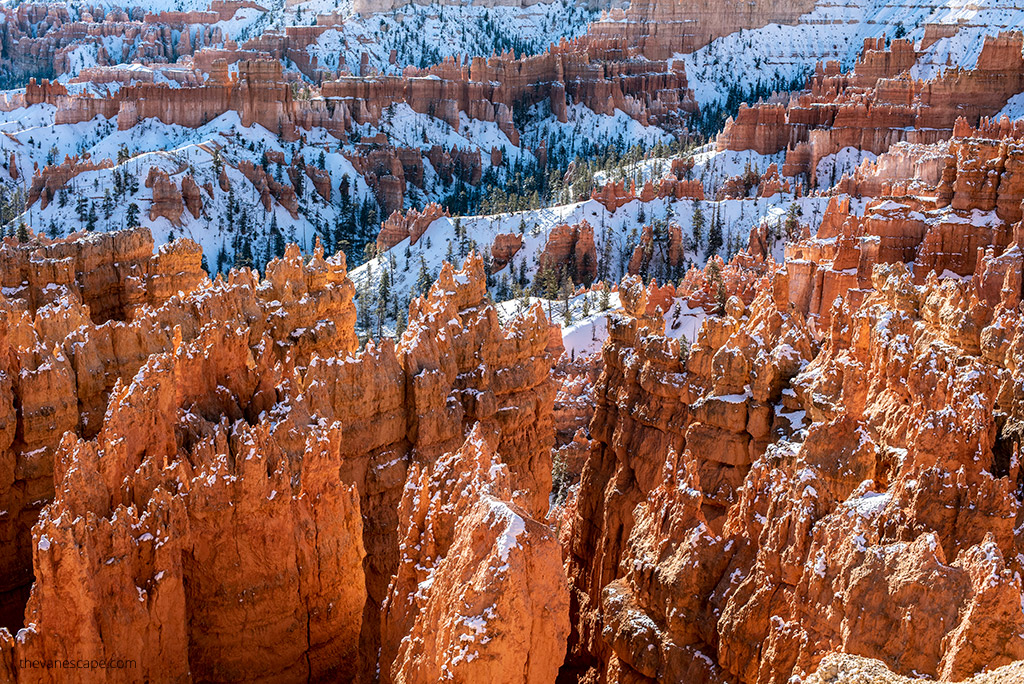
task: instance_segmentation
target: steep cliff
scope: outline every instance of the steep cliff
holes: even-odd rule
[[[1008,246],[992,234],[978,238],[987,251],[969,278],[943,278],[904,265],[913,255],[867,260],[867,281],[827,292],[829,315],[794,300],[793,276],[828,253],[798,242],[784,264],[738,266],[755,289],[753,300],[730,299],[722,316],[709,317],[689,350],[664,334],[662,318],[648,316],[648,292],[636,281],[622,283],[624,314],[612,317],[591,431],[592,446],[563,537],[571,594],[570,653],[561,675],[623,681],[785,682],[814,671],[825,654],[835,650],[879,659],[896,673],[956,680],[1024,657],[1016,526],[1022,490],[1015,458],[1021,413],[1015,356],[1022,333],[1019,322],[1022,256],[1013,229]]]
[[[4,563],[13,578],[35,575],[21,631],[2,642],[16,682],[51,681],[49,671],[18,667],[21,658],[106,658],[137,653],[137,667],[111,676],[187,682],[194,675],[232,681],[295,679],[330,681],[368,675],[378,667],[382,605],[406,551],[401,537],[421,516],[407,499],[410,485],[431,469],[463,469],[487,435],[486,482],[502,477],[465,501],[467,516],[435,522],[452,541],[444,564],[433,554],[439,577],[481,572],[478,599],[491,599],[494,644],[467,673],[528,661],[535,649],[561,654],[567,633],[567,593],[556,543],[541,523],[550,489],[551,406],[555,388],[548,376],[558,348],[539,306],[505,329],[485,297],[483,262],[472,255],[464,271],[444,270],[427,297],[414,301],[405,337],[357,350],[352,295],[343,256],[325,259],[320,250],[306,264],[295,247],[267,266],[265,281],[249,270],[233,271],[227,280],[179,279],[170,298],[158,297],[183,242],[153,258],[146,231],[73,238],[34,250],[33,268],[51,269],[77,250],[115,260],[136,293],[102,323],[87,323],[89,310],[70,289],[53,304],[38,304],[33,286],[7,305],[23,307],[22,323],[8,333],[8,382],[22,378],[13,388],[7,461],[18,478],[3,490],[3,509],[17,512]],[[429,609],[405,627],[432,634],[455,618]],[[461,585],[438,581],[432,601],[446,606]],[[8,242],[0,252],[10,260],[11,280],[27,247]],[[459,639],[426,647],[437,663],[447,662]],[[544,682],[558,665],[553,656],[528,679]],[[133,267],[116,251],[121,243],[139,246]],[[510,561],[497,582],[486,566],[495,557]],[[499,505],[508,512],[503,529],[483,509]],[[544,621],[515,622],[543,604]],[[35,358],[38,371],[17,373],[19,360]],[[24,379],[35,376],[42,394],[32,395]],[[59,406],[35,411],[34,396]]]

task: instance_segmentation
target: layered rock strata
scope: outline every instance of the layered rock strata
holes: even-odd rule
[[[374,677],[381,647],[396,655],[395,679],[427,682],[465,640],[440,628],[464,617],[491,621],[478,653],[459,670],[464,681],[532,662],[526,681],[548,681],[560,659],[530,661],[532,652],[565,653],[567,593],[554,538],[537,520],[548,510],[553,384],[548,375],[561,346],[539,306],[504,330],[487,300],[482,258],[473,254],[461,273],[446,265],[428,296],[414,301],[404,338],[356,348],[353,295],[342,255],[326,259],[319,250],[307,264],[294,247],[267,267],[265,281],[249,270],[233,271],[227,280],[178,280],[174,293],[160,300],[158,286],[184,241],[152,258],[148,232],[103,235],[107,241],[142,242],[134,269],[124,265],[125,280],[147,295],[124,303],[117,320],[91,324],[88,307],[69,294],[38,307],[32,288],[6,304],[24,312],[8,335],[8,380],[28,377],[18,364],[33,363],[61,406],[39,413],[41,436],[27,443],[31,399],[23,380],[13,385],[7,459],[17,480],[0,492],[6,511],[28,496],[3,560],[14,576],[35,575],[20,632],[0,631],[4,674],[14,682],[50,681],[48,671],[19,667],[22,658],[106,658],[131,652],[138,666],[123,677],[185,682],[196,676],[224,681],[298,679],[332,681]],[[428,555],[438,582],[418,610],[389,625],[383,642],[380,617],[385,600],[406,602],[408,585],[392,579],[401,567],[427,567],[428,557],[401,540],[414,526],[445,542]],[[444,472],[466,470],[477,462],[477,490],[449,492],[466,516],[426,512],[409,496],[414,486],[448,487]],[[33,254],[34,268],[53,268],[53,255],[90,245],[91,235],[36,248],[6,244],[0,254]],[[395,624],[445,652],[430,665],[411,651],[397,658]],[[476,573],[474,613],[447,614],[451,591],[461,590],[464,573]],[[489,569],[497,559],[504,563],[500,582]]]
[[[648,314],[651,291],[632,279],[619,288],[625,312],[611,317],[591,430],[592,445],[577,494],[566,504],[562,534],[570,585],[572,632],[563,677],[611,681],[788,682],[816,671],[827,653],[838,651],[879,659],[895,674],[956,680],[1024,658],[1024,613],[1021,608],[1019,511],[1024,492],[1016,459],[1021,408],[1018,369],[1022,264],[1017,225],[1005,250],[994,238],[982,271],[969,278],[916,277],[900,258],[874,265],[862,290],[830,293],[828,318],[792,305],[790,284],[794,269],[817,256],[807,251],[779,266],[755,261],[732,268],[752,286],[753,299],[730,298],[722,315],[709,316],[689,350],[663,333],[664,318]]]
[[[879,155],[898,142],[929,144],[950,138],[957,120],[962,117],[972,126],[1002,110],[1008,98],[1024,89],[1024,38],[1019,31],[987,36],[974,69],[950,69],[927,82],[912,77],[909,70],[915,59],[914,47],[906,40],[894,40],[888,49],[882,40],[866,39],[863,54],[851,73],[841,75],[837,64],[820,65],[807,90],[790,96],[788,103],[771,102],[741,107],[735,118],[730,120],[716,142],[719,150],[754,150],[763,155],[786,151],[783,176],[805,176],[812,185],[816,183],[816,170],[821,159],[849,147]]]

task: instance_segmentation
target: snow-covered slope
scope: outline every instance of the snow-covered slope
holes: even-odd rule
[[[718,39],[692,54],[676,55],[685,63],[690,83],[699,104],[723,103],[732,89],[746,95],[755,90],[759,84],[766,87],[797,81],[820,61],[837,60],[844,69],[851,68],[862,49],[864,39],[886,35],[891,38],[905,36],[916,41],[924,37],[927,24],[943,24],[958,27],[954,36],[941,38],[927,47],[914,70],[914,75],[921,78],[933,77],[940,70],[957,66],[968,68],[974,67],[986,35],[1024,28],[1024,4],[1016,0],[820,0],[814,10],[801,17],[799,24],[793,26],[771,25],[758,29],[742,31]]]
[[[336,69],[343,65],[358,76],[364,53],[370,70],[387,74],[398,74],[407,65],[423,67],[435,64],[447,57],[487,56],[511,50],[519,54],[536,54],[563,38],[572,38],[582,34],[596,13],[581,4],[559,0],[524,8],[501,6],[487,7],[475,5],[429,5],[409,4],[392,12],[375,14],[368,16],[348,15],[344,26],[324,32],[307,50],[325,68]],[[347,2],[339,3],[335,10],[315,1],[292,6],[268,23],[272,27],[308,23],[314,12],[346,12]]]

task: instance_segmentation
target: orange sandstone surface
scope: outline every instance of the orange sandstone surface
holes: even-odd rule
[[[446,266],[428,296],[412,302],[408,328],[401,340],[358,345],[353,329],[355,311],[343,256],[302,258],[295,247],[268,265],[264,279],[246,269],[212,282],[199,270],[200,250],[182,239],[154,253],[149,232],[137,230],[43,244],[6,242],[0,250],[2,265],[4,424],[0,496],[5,622],[22,630],[0,629],[0,681],[61,682],[51,671],[20,667],[22,658],[136,658],[136,669],[107,672],[108,681],[341,681],[374,679],[379,651],[394,659],[380,666],[381,679],[435,682],[443,671],[455,681],[551,681],[564,655],[568,630],[568,590],[553,532],[543,523],[549,489],[554,386],[549,373],[561,346],[539,306],[504,328],[485,296],[483,260],[472,254],[461,272]]]
[[[1020,380],[1022,265],[1020,221],[976,238],[982,250],[970,277],[938,277],[919,249],[889,249],[863,266],[836,268],[840,238],[876,244],[838,198],[817,236],[798,240],[780,265],[748,252],[663,287],[626,277],[599,362],[561,360],[560,338],[538,305],[503,328],[487,297],[482,257],[472,254],[460,272],[446,265],[427,296],[413,301],[402,339],[357,343],[352,288],[342,256],[302,258],[294,246],[260,276],[244,269],[212,282],[199,270],[199,248],[181,239],[156,252],[146,230],[17,243],[10,237],[0,248],[3,418],[0,494],[5,629],[0,630],[0,674],[12,683],[60,681],[47,671],[19,667],[22,658],[136,656],[138,669],[108,674],[112,681],[239,681],[776,682],[895,681],[922,674],[952,682],[965,679],[1024,660],[1020,517],[1024,480],[1019,461],[1024,393]],[[999,194],[981,194],[959,149],[996,143],[982,131],[960,131],[939,180],[950,205],[999,217]],[[710,314],[689,346],[665,334],[665,306],[679,296]],[[820,271],[854,270],[851,287],[835,286],[812,308],[796,283],[807,262]],[[549,508],[556,432],[559,459],[581,477],[560,505]]]

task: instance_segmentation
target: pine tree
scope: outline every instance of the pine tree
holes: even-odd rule
[[[76,213],[81,224],[85,224],[88,217],[88,201],[84,195],[79,195],[76,201]]]
[[[396,321],[396,338],[400,338],[404,332],[407,326],[406,316],[405,309],[399,308]]]
[[[424,295],[428,293],[430,288],[433,283],[433,279],[427,267],[424,257],[421,254],[419,272],[416,280],[415,291]]]
[[[234,268],[251,268],[253,265],[253,256],[251,239],[248,234],[244,233],[239,236],[238,247],[235,254],[234,263]]]
[[[98,217],[96,210],[95,203],[90,201],[88,210],[86,230],[91,232],[95,230]]]
[[[127,212],[126,223],[127,227],[131,228],[140,225],[139,218],[140,211],[139,206],[133,202],[129,204]]]
[[[785,236],[787,242],[792,242],[799,239],[799,228],[798,215],[799,207],[795,202],[790,204],[785,223]]]
[[[348,174],[344,174],[339,185],[339,204],[343,213],[348,211],[351,205],[350,180]]]
[[[694,249],[700,249],[703,243],[703,238],[705,223],[705,217],[699,202],[696,198],[693,202],[693,221],[692,230]]]
[[[286,248],[284,237],[279,228],[275,213],[272,217],[269,228],[271,247],[271,251],[274,256],[279,258],[284,256]]]
[[[708,248],[707,252],[709,256],[713,256],[717,254],[723,244],[722,224],[720,214],[717,210],[711,224],[708,237]]]
[[[717,308],[716,312],[720,315],[725,312],[726,293],[722,274],[718,259],[713,257],[708,261],[707,268],[706,277],[709,283],[716,302]]]
[[[391,286],[389,269],[385,267],[381,271],[378,287],[377,300],[378,329],[377,332],[379,338],[383,333],[383,325],[387,315],[387,308],[391,294]]]
[[[223,273],[227,264],[227,252],[225,244],[222,242],[217,255],[217,269],[218,273]]]

